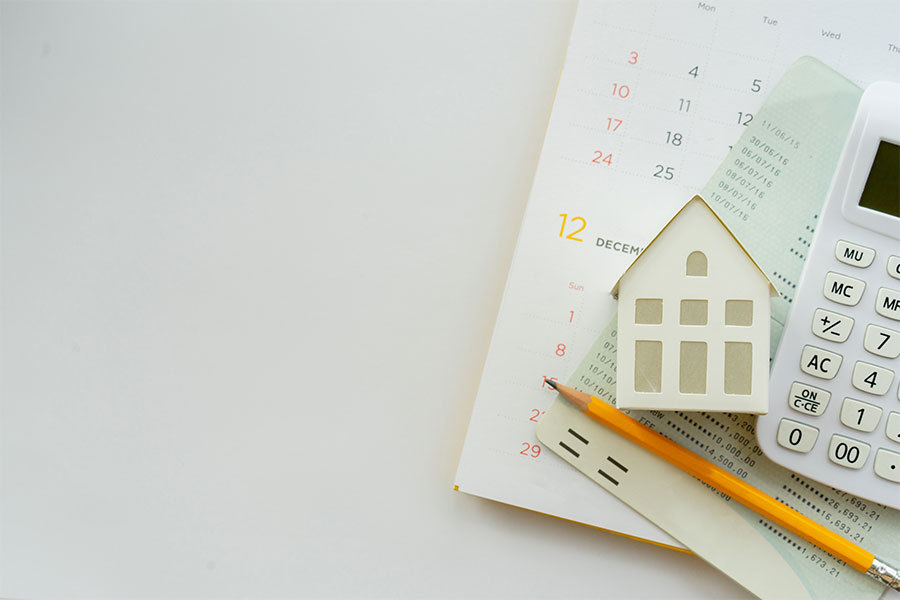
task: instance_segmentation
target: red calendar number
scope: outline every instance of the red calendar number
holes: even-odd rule
[[[541,447],[537,444],[531,444],[527,442],[522,442],[522,449],[519,454],[533,458],[539,457],[541,452]]]
[[[633,65],[637,63],[638,57],[638,53],[635,51],[631,51],[629,54],[629,58],[628,63]]]
[[[628,97],[630,93],[630,89],[628,85],[616,83],[613,82],[612,95],[617,96],[620,98],[624,99]]]
[[[529,417],[529,421],[536,422],[538,422],[539,417],[545,414],[546,411],[542,411],[538,409],[531,409],[531,416]]]
[[[607,126],[607,130],[615,132],[622,125],[623,121],[620,119],[610,117],[606,120],[608,121]]]
[[[570,314],[568,323],[572,323],[573,321],[573,320],[575,312],[570,310],[569,313]]]
[[[551,391],[555,391],[551,386],[547,385],[547,380],[554,381],[558,381],[558,377],[550,377],[544,376],[542,380],[542,388],[545,389],[550,389]]]
[[[602,151],[596,150],[594,152],[595,156],[591,163],[598,164],[603,163],[611,167],[612,153],[604,155]]]
[[[566,349],[566,345],[561,343],[557,346],[555,353],[556,355],[560,357],[565,356]]]

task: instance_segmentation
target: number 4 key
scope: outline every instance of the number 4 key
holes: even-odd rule
[[[894,377],[894,372],[890,370],[868,363],[861,361],[857,361],[854,366],[852,374],[852,385],[859,390],[875,395],[884,395],[890,387]]]

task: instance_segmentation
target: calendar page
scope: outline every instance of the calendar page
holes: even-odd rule
[[[900,80],[900,52],[896,31],[900,8],[896,3],[742,3],[661,1],[657,2],[582,2],[577,13],[564,68],[457,473],[456,486],[461,491],[672,546],[681,544],[611,496],[598,507],[596,485],[543,449],[534,431],[555,395],[542,383],[545,377],[562,380],[575,371],[616,311],[609,291],[618,277],[676,210],[704,186],[757,113],[772,87],[800,56],[814,56],[862,87],[875,80]],[[614,385],[614,378],[597,368],[597,385]]]

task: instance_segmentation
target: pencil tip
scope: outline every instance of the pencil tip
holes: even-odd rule
[[[559,393],[561,397],[582,410],[586,410],[592,399],[589,394],[576,390],[549,378],[545,378],[545,382],[552,388]]]

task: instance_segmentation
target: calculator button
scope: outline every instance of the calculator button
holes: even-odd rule
[[[837,373],[842,362],[842,356],[807,344],[803,349],[800,364],[801,370],[810,375],[825,379],[833,379]]]
[[[888,288],[879,288],[877,296],[875,309],[878,314],[890,319],[896,320],[900,320],[900,291],[893,290]]]
[[[869,324],[866,329],[864,341],[864,346],[867,351],[876,355],[888,358],[895,358],[900,356],[900,332],[875,325]]]
[[[854,266],[864,268],[871,265],[875,257],[875,250],[867,247],[861,246],[842,240],[837,242],[835,249],[835,257],[841,262]]]
[[[836,434],[832,436],[829,448],[829,459],[836,464],[853,469],[860,469],[865,463],[870,451],[870,445],[858,441],[851,438]]]
[[[823,292],[826,298],[840,304],[851,306],[858,304],[861,298],[866,285],[864,281],[846,276],[833,272],[828,272],[825,278],[825,282]]]
[[[846,426],[860,431],[869,432],[873,431],[877,426],[882,414],[882,409],[877,406],[850,398],[845,398],[841,409],[840,418],[841,422]]]
[[[897,279],[900,279],[900,257],[896,256],[890,256],[887,262],[887,271],[890,276]]]
[[[825,410],[831,397],[831,393],[825,390],[798,382],[794,382],[791,387],[788,402],[790,407],[799,412],[814,416],[820,416]]]
[[[854,324],[854,319],[843,315],[822,309],[817,309],[814,314],[812,325],[812,332],[820,338],[840,343],[845,341],[848,337]]]
[[[900,483],[900,454],[883,449],[879,449],[876,453],[874,464],[874,470],[877,475],[882,478],[893,482]]]
[[[900,443],[900,413],[896,412],[891,412],[888,416],[885,429],[885,434],[888,439],[896,443]]]
[[[893,371],[861,361],[857,361],[854,366],[852,376],[852,385],[859,390],[876,395],[882,395],[886,393],[893,381],[894,373]]]
[[[818,436],[819,432],[817,428],[798,422],[783,418],[780,422],[777,434],[777,440],[778,444],[785,448],[798,452],[805,453],[810,451],[814,446]]]

